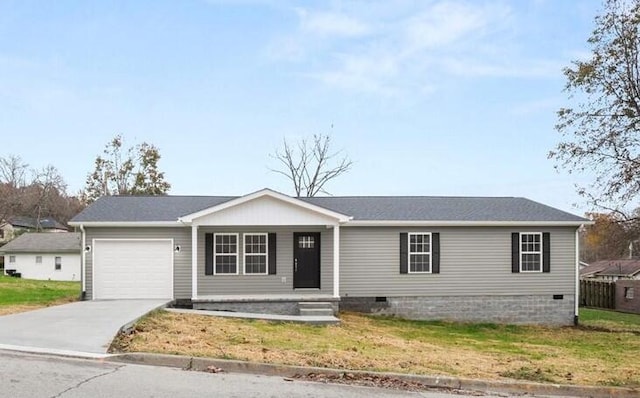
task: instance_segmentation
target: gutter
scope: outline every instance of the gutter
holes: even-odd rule
[[[574,324],[576,327],[579,323],[579,315],[580,285],[580,278],[579,243],[579,233],[580,227],[577,227],[575,234],[575,283],[574,306]]]
[[[81,300],[84,300],[86,297],[86,282],[85,271],[86,265],[85,267],[86,257],[86,233],[83,224],[79,224],[79,228],[81,232],[81,239],[82,243],[81,248],[81,282],[82,286],[81,293]]]

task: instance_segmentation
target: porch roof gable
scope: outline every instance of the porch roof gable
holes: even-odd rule
[[[204,209],[181,217],[177,220],[185,224],[192,224],[201,221],[206,221],[217,214],[226,213],[235,208],[239,208],[258,201],[268,202],[281,208],[283,204],[287,207],[300,210],[310,215],[316,215],[314,223],[321,221],[322,224],[331,223],[343,223],[352,219],[353,217],[307,202],[266,188],[259,191],[239,197],[230,200]]]

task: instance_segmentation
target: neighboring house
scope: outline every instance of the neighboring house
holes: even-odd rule
[[[77,281],[81,279],[81,235],[77,233],[24,233],[0,248],[0,252],[5,258],[5,273],[20,273],[22,278],[31,279],[67,281]]]
[[[410,318],[517,323],[572,324],[577,313],[576,289],[578,280],[577,229],[588,220],[524,198],[450,197],[330,197],[296,198],[266,189],[241,197],[148,196],[144,197],[115,196],[100,198],[68,223],[81,229],[84,251],[83,291],[88,299],[168,298],[199,308],[287,313],[296,313],[300,302],[328,302],[343,309],[391,314]]]
[[[580,270],[580,279],[615,281],[619,279],[635,279],[640,280],[640,259],[619,259],[615,260],[604,260],[593,262],[587,267]]]
[[[4,222],[0,223],[0,243],[10,241],[16,235],[23,232],[41,231],[44,232],[67,232],[68,228],[53,218],[43,218],[38,222],[37,218],[19,216],[21,217],[13,217]]]

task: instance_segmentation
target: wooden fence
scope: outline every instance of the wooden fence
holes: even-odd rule
[[[601,281],[580,280],[580,306],[615,309],[615,289],[616,285],[615,282]]]

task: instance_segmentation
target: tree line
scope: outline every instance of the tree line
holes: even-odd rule
[[[84,189],[75,194],[69,193],[67,184],[60,172],[54,165],[48,165],[40,169],[31,168],[19,155],[10,155],[0,158],[0,222],[9,220],[17,216],[26,216],[34,218],[38,226],[43,218],[49,217],[65,224],[77,213],[102,196],[119,195],[166,195],[171,187],[159,165],[161,157],[160,150],[155,145],[145,142],[128,146],[122,135],[117,135],[105,145],[101,154],[96,156],[93,169],[87,176]],[[303,138],[293,145],[284,140],[283,150],[277,150],[272,156],[281,167],[271,170],[287,177],[292,184],[295,196],[314,196],[319,193],[327,193],[326,184],[349,170],[352,164],[351,160],[339,152],[332,152],[330,135],[314,135],[312,139]]]

